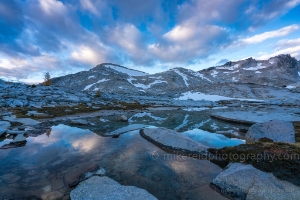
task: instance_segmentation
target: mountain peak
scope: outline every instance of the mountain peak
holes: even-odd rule
[[[100,71],[105,70],[112,71],[118,73],[126,74],[130,76],[144,76],[149,74],[147,73],[133,69],[128,68],[117,64],[109,63],[102,63],[91,69],[91,70],[96,71]]]

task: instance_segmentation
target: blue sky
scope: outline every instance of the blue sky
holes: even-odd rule
[[[175,67],[183,67],[195,70],[199,70],[209,67],[222,64],[230,60],[238,60],[250,57],[258,59],[267,59],[278,54],[290,54],[300,60],[300,0],[269,0],[265,1],[257,0],[245,1],[235,0],[146,0],[6,0],[0,0],[0,78],[30,82],[37,82],[42,81],[44,73],[48,71],[54,77],[89,69],[103,62],[109,62],[152,73],[163,71]]]

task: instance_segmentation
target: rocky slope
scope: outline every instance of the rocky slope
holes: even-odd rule
[[[153,95],[163,94],[168,97],[177,97],[184,92],[195,91],[212,94],[216,92],[220,93],[226,92],[231,89],[234,93],[239,90],[239,84],[252,84],[269,86],[295,88],[299,86],[300,76],[300,63],[289,55],[280,55],[266,60],[256,60],[251,58],[235,62],[229,62],[221,66],[208,68],[198,72],[183,68],[176,68],[163,72],[151,75],[138,71],[134,70],[118,65],[106,63],[101,64],[88,71],[85,71],[52,79],[53,85],[71,88],[78,90],[92,91],[99,90],[110,93],[124,94]],[[216,91],[216,87],[220,89]],[[238,97],[244,97],[243,95]]]
[[[294,58],[289,55],[278,55],[280,56],[273,57],[267,60],[256,60],[252,58],[247,58],[249,59],[233,62],[228,62],[221,66],[213,67],[200,71],[207,77],[215,82],[226,82],[247,83],[251,83],[255,84],[281,87],[285,87],[293,84],[300,81],[300,63]]]
[[[12,107],[36,107],[38,108],[42,106],[70,105],[80,103],[90,103],[91,101],[90,94],[79,91],[76,91],[69,88],[64,88],[55,86],[51,86],[47,87],[39,85],[35,86],[36,85],[28,85],[20,83],[5,82],[0,80],[3,83],[0,83],[0,107],[7,107],[5,106]]]
[[[108,93],[129,94],[138,94],[142,95],[147,94],[158,94],[166,93],[183,92],[199,86],[212,83],[209,79],[205,78],[201,73],[182,68],[177,68],[169,70],[168,71],[151,75],[115,64],[103,63],[88,71],[83,71],[76,74],[72,74],[52,79],[52,85],[60,86],[87,91],[91,91],[100,90]]]
[[[103,101],[132,102],[137,101],[142,104],[146,104],[188,106],[198,106],[199,101],[188,101],[192,99],[197,100],[215,101],[224,100],[259,100],[264,103],[276,105],[300,105],[299,68],[299,62],[287,55],[281,55],[265,61],[258,61],[251,59],[228,63],[222,66],[206,69],[199,72],[182,68],[176,68],[163,72],[152,75],[118,65],[105,63],[101,64],[90,70],[64,76],[52,79],[52,86],[46,87],[39,85],[29,85],[18,83],[11,83],[0,80],[0,107],[36,107],[62,105],[67,105],[80,103],[97,104],[103,104]],[[94,98],[97,90],[100,90],[102,99]],[[289,88],[281,87],[285,85]]]

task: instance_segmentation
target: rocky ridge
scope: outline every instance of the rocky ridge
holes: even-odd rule
[[[247,83],[272,86],[283,87],[291,86],[299,81],[300,75],[300,66],[299,61],[289,55],[279,55],[266,60],[256,60],[252,58],[245,59],[240,61],[228,62],[223,65],[202,70],[201,72],[210,79],[215,82],[226,82]]]
[[[199,71],[195,71],[183,68],[174,68],[164,72],[149,75],[145,73],[127,68],[119,65],[107,63],[100,64],[88,71],[85,71],[52,79],[54,85],[90,91],[100,90],[109,93],[125,94],[148,95],[155,95],[162,94],[169,97],[177,97],[182,93],[189,91],[196,91],[214,95],[216,86],[218,89],[218,93],[225,93],[226,90],[232,90],[241,93],[240,89],[244,85],[253,84],[261,86],[284,87],[291,89],[298,87],[300,79],[300,63],[289,55],[280,55],[266,60],[256,60],[251,58],[244,60],[233,62],[229,62],[221,66],[213,67]]]

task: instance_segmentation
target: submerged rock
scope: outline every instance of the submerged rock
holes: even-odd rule
[[[271,173],[263,172],[255,168],[251,165],[246,165],[239,163],[232,163],[212,181],[211,186],[218,191],[223,194],[233,199],[245,199],[250,200],[265,199],[269,199],[271,200],[280,198],[289,200],[292,199],[299,199],[300,193],[300,188],[286,181],[282,181],[278,179]]]
[[[207,151],[208,147],[200,143],[195,141],[188,137],[182,134],[175,131],[164,128],[149,128],[147,129],[142,129],[140,133],[144,138],[161,146],[162,147],[167,148],[173,150],[177,150],[183,152],[202,152]]]
[[[153,200],[157,199],[145,190],[132,186],[122,186],[117,182],[107,177],[94,176],[82,182],[72,191],[71,190],[70,196],[71,200],[80,200],[84,199],[95,200],[121,200],[126,199],[145,200],[145,199],[149,200]]]
[[[274,121],[269,121],[261,123],[257,123],[251,126],[246,135],[246,138],[256,141],[257,141],[262,138],[268,138],[274,141],[274,142],[278,142],[295,143],[295,134],[294,127],[292,123],[287,121],[273,120]]]

